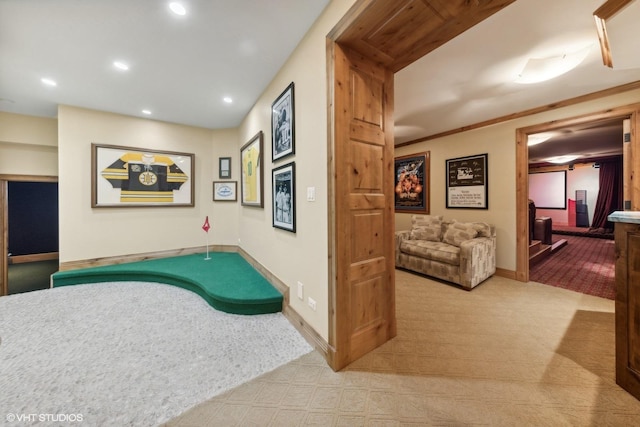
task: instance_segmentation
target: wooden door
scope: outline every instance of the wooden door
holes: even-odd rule
[[[616,267],[616,300],[615,304],[616,328],[616,382],[635,397],[640,400],[640,224],[615,223]]]
[[[332,345],[331,366],[337,370],[392,338],[396,333],[395,312],[393,186],[393,75],[390,71],[339,45],[334,43],[334,148],[334,183],[335,205],[333,221],[335,230],[335,290],[332,303],[335,314]]]

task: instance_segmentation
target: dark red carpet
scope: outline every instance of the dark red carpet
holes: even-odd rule
[[[537,282],[604,298],[615,299],[615,249],[614,240],[598,238],[553,234],[554,243],[561,238],[569,241],[565,247],[536,264],[530,270],[530,280]]]

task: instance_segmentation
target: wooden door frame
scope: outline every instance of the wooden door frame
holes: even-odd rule
[[[516,266],[516,280],[523,282],[529,282],[529,218],[528,201],[529,197],[528,176],[528,154],[527,137],[531,134],[551,131],[570,126],[603,120],[622,119],[630,118],[631,124],[631,140],[624,153],[625,174],[624,178],[625,194],[624,200],[629,200],[631,204],[631,210],[640,210],[640,185],[632,186],[632,179],[633,171],[640,171],[640,155],[633,156],[633,153],[638,152],[638,139],[635,131],[640,128],[640,104],[633,104],[565,119],[556,120],[516,129]]]
[[[58,176],[19,175],[5,174],[0,174],[0,225],[1,229],[0,238],[0,296],[4,296],[8,294],[8,182],[58,182]]]
[[[510,4],[516,0],[496,0],[492,2],[459,3],[455,12],[444,7],[436,11],[439,23],[434,26],[423,24],[424,14],[420,16],[419,8],[433,10],[434,5],[421,2],[389,0],[356,0],[348,11],[327,35],[327,50],[328,148],[328,255],[329,299],[329,338],[328,361],[334,370],[341,369],[343,362],[350,359],[350,355],[335,354],[346,350],[337,348],[345,339],[340,336],[347,328],[341,323],[350,321],[349,313],[340,313],[337,308],[340,286],[338,254],[339,245],[338,238],[341,231],[336,228],[336,212],[342,212],[343,207],[338,205],[336,197],[337,169],[351,166],[336,164],[336,136],[343,130],[348,134],[347,129],[339,129],[340,124],[336,124],[337,117],[334,95],[340,82],[336,80],[334,52],[337,44],[359,54],[362,58],[381,65],[387,71],[395,73]],[[394,248],[391,243],[385,250],[384,257],[395,259]],[[395,307],[392,314],[393,324],[389,329],[395,336]],[[386,105],[393,105],[393,92],[385,99]],[[397,28],[412,29],[400,37]],[[392,202],[388,201],[385,209],[393,209]],[[395,147],[391,142],[391,158]],[[345,310],[350,310],[347,303]],[[391,168],[391,164],[384,166]]]
[[[336,226],[336,212],[343,207],[336,205],[336,181],[338,174],[336,162],[336,136],[342,121],[337,119],[337,114],[334,108],[336,104],[335,96],[336,92],[336,49],[339,44],[338,40],[368,8],[375,0],[359,0],[333,29],[326,38],[327,71],[327,107],[328,139],[327,143],[328,157],[327,177],[328,197],[328,263],[329,293],[328,297],[329,313],[329,333],[327,361],[332,368],[337,371],[343,368],[350,360],[348,345],[344,345],[348,342],[347,329],[342,323],[350,321],[349,313],[340,312],[338,305],[338,286],[345,286],[338,274],[340,274],[338,263],[339,250],[338,245],[338,230]],[[394,329],[395,327],[395,310],[394,312]]]

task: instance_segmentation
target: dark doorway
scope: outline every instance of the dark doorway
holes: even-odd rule
[[[50,275],[58,270],[58,182],[35,182],[9,181],[7,188],[7,214],[8,224],[7,243],[8,265],[8,294],[12,294],[49,288]]]

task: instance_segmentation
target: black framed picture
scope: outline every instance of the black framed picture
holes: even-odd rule
[[[286,157],[295,153],[295,132],[294,109],[294,83],[292,82],[278,97],[272,104],[271,120],[272,122],[272,161]]]
[[[394,164],[394,188],[395,212],[414,213],[429,214],[430,188],[430,152],[416,154],[407,156],[396,157]]]
[[[295,161],[272,170],[273,178],[272,182],[273,188],[272,192],[273,202],[273,227],[280,228],[295,233],[296,229],[295,194]]]
[[[262,165],[263,161],[263,133],[261,130],[245,144],[241,149],[241,204],[245,206],[264,207],[263,186],[263,169]]]
[[[219,178],[222,179],[230,179],[231,177],[231,157],[220,157],[219,160]]]
[[[446,208],[488,209],[488,154],[481,154],[472,156],[450,159],[446,160]]]

